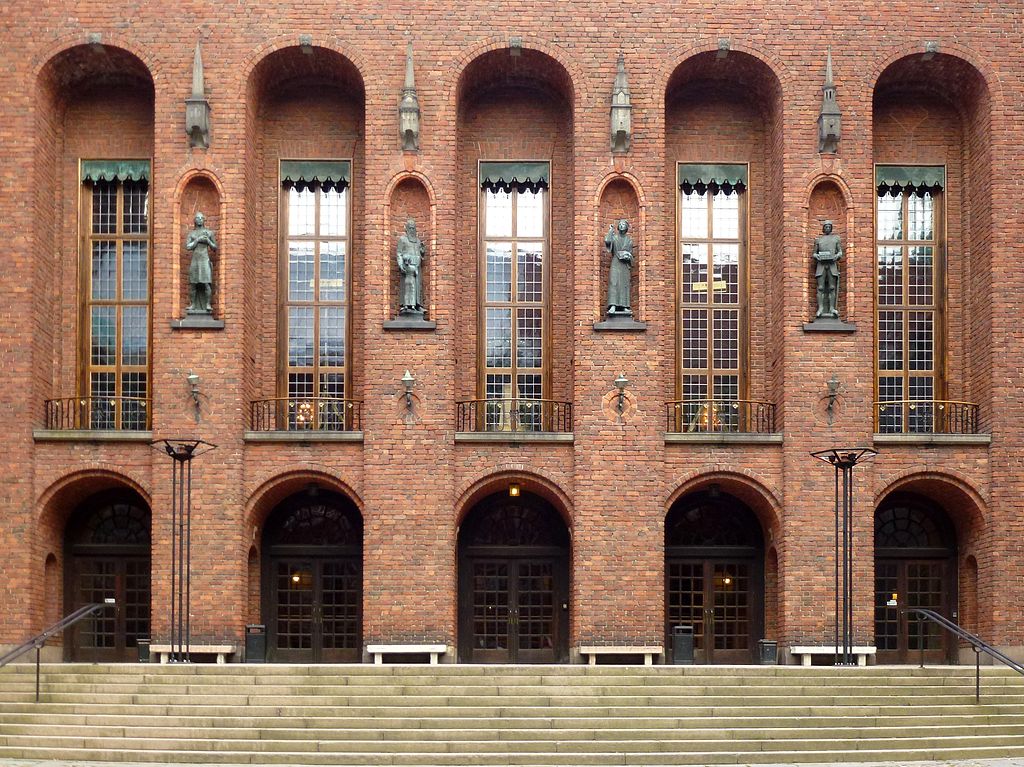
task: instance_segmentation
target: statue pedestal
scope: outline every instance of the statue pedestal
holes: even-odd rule
[[[413,314],[400,315],[396,318],[388,320],[383,323],[383,330],[389,330],[428,331],[436,329],[436,322],[425,319],[423,313]]]
[[[645,322],[636,321],[632,315],[620,314],[606,315],[605,319],[592,325],[595,331],[641,332],[646,331],[647,325]]]
[[[803,325],[803,331],[808,332],[841,333],[852,333],[856,331],[856,325],[853,323],[847,323],[837,318],[818,318],[813,321]]]
[[[225,322],[214,318],[212,314],[208,313],[188,313],[185,318],[178,320],[171,320],[171,329],[178,329],[219,330],[225,328]]]

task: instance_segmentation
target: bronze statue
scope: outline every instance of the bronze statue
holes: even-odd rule
[[[816,264],[815,275],[817,282],[817,309],[816,318],[839,318],[838,299],[840,276],[838,264],[843,254],[839,235],[833,234],[833,222],[824,220],[821,235],[815,238],[813,254]]]
[[[634,242],[628,234],[630,224],[623,218],[618,223],[617,227],[611,226],[604,240],[605,247],[611,255],[611,261],[609,275],[607,303],[607,316],[632,316],[631,305],[631,272],[634,260]]]
[[[417,236],[415,221],[410,217],[405,224],[405,234],[399,237],[397,247],[397,263],[400,274],[399,302],[400,306],[399,312],[400,316],[412,316],[422,318],[424,313],[422,279],[421,271],[426,251],[425,243]]]
[[[187,235],[185,248],[192,253],[188,276],[190,305],[187,309],[187,314],[212,314],[212,294],[213,286],[210,250],[218,250],[213,232],[205,226],[205,215],[201,212],[196,212],[194,219],[195,227]]]

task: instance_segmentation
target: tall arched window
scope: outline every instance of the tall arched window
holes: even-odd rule
[[[81,161],[82,199],[82,348],[81,391],[86,395],[83,404],[87,409],[81,416],[83,428],[141,430],[147,429],[150,422],[150,326],[151,304],[150,271],[149,160]]]
[[[740,428],[740,411],[728,404],[745,397],[747,383],[745,373],[746,341],[746,217],[747,165],[708,165],[683,163],[678,166],[679,196],[678,212],[679,274],[678,314],[681,416],[679,431],[734,431]]]
[[[349,414],[344,402],[348,386],[350,309],[349,269],[350,257],[350,161],[281,161],[281,251],[282,358],[279,387],[286,400],[288,429],[347,429]]]
[[[941,166],[880,166],[876,167],[877,200],[876,269],[877,400],[878,406],[877,432],[884,433],[936,431],[948,414],[936,409],[945,406],[934,401],[944,399],[944,384],[941,373],[943,344],[941,274],[944,252],[942,206],[945,169]]]

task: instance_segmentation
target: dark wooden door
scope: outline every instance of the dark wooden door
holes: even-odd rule
[[[878,663],[912,663],[920,660],[923,648],[925,662],[940,663],[949,662],[952,644],[938,625],[929,621],[922,622],[905,611],[910,608],[927,608],[949,617],[951,608],[950,563],[944,559],[887,559],[876,559],[875,588],[875,637]],[[895,594],[895,606],[888,604]]]
[[[667,593],[667,629],[670,637],[674,625],[692,626],[694,637],[694,658],[696,663],[749,663],[753,660],[760,618],[758,607],[763,601],[763,588],[755,572],[755,561],[751,559],[686,559],[669,558],[666,563]]]
[[[272,559],[270,567],[272,595],[268,630],[271,661],[298,663],[335,662],[357,662],[360,654],[360,620],[361,576],[358,558],[281,557]]]
[[[102,603],[107,599],[114,599],[117,607],[105,609],[101,614],[87,618],[72,628],[66,645],[68,658],[74,661],[101,662],[134,662],[138,660],[138,639],[150,637],[150,562],[147,556],[120,556],[111,555],[77,555],[71,560],[69,586],[71,598],[70,611],[91,603]]]
[[[462,660],[489,663],[551,663],[564,659],[567,653],[562,614],[566,609],[565,562],[556,557],[522,559],[511,557],[471,557],[466,563],[462,589],[460,631]]]

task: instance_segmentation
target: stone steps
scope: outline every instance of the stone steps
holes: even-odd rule
[[[983,702],[975,705],[973,669],[720,667],[650,667],[318,666],[44,665],[42,703],[34,704],[34,676],[31,667],[13,666],[0,670],[0,758],[187,764],[392,765],[447,767],[478,765],[671,765],[953,759],[1024,755],[1024,680],[1001,669],[984,669]]]

